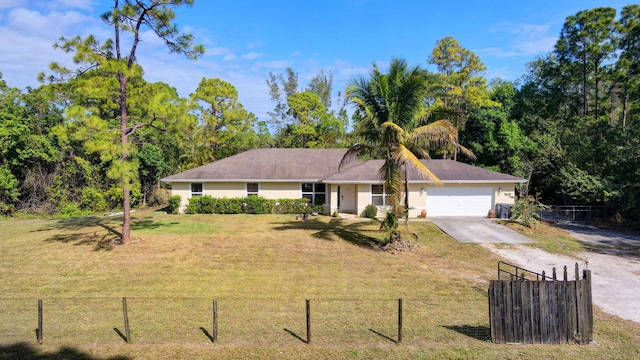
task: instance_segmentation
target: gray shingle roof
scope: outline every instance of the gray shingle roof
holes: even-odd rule
[[[264,148],[251,150],[164,178],[163,182],[183,182],[191,180],[206,181],[253,180],[269,181],[286,180],[307,180],[317,182],[338,172],[338,167],[347,149],[302,149]]]
[[[517,177],[485,169],[457,161],[438,159],[422,160],[420,161],[437,176],[442,182],[525,182],[525,180]],[[324,182],[330,183],[347,182],[380,182],[378,172],[383,163],[383,160],[370,160],[357,165],[324,179]],[[425,179],[416,170],[410,170],[408,178],[410,182],[423,182]]]
[[[335,183],[354,182],[367,183],[381,182],[377,173],[382,165],[383,160],[371,160],[363,162],[357,162],[338,171],[338,167],[347,149],[296,149],[267,148],[263,149],[254,149],[189,170],[161,179],[165,182],[189,182],[193,181],[204,182],[237,181],[301,181]],[[525,182],[524,179],[451,160],[421,160],[442,182]],[[409,171],[409,178],[410,182],[425,181],[416,171]]]

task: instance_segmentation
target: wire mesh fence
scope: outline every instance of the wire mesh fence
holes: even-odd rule
[[[433,342],[488,341],[490,337],[487,298],[482,296],[468,298],[396,299],[293,299],[237,298],[206,299],[202,298],[46,298],[41,300],[32,298],[0,298],[0,343],[34,343],[40,341],[49,344],[121,343],[125,342],[146,344],[161,343],[216,343],[234,345],[269,346],[278,345],[284,346],[311,343],[325,345],[340,344],[363,345],[401,343],[418,345]]]

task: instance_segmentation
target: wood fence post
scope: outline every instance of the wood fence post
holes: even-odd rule
[[[38,299],[38,323],[37,336],[37,340],[38,344],[43,344],[43,299]]]
[[[591,272],[590,270],[583,270],[584,277],[586,284],[586,317],[587,315],[586,324],[586,329],[584,341],[588,344],[592,340],[593,336],[593,316],[592,295]]]
[[[131,341],[130,331],[128,314],[127,303],[127,298],[123,296],[122,301],[123,309],[123,313],[125,332],[125,341],[128,343],[132,342]]]
[[[213,327],[212,342],[217,342],[218,332],[218,317],[217,300],[213,300]]]
[[[311,340],[311,331],[310,312],[310,300],[308,299],[306,299],[306,326],[307,338],[306,343],[309,344]]]
[[[403,306],[402,298],[398,299],[398,343],[402,343],[402,330],[403,310]]]

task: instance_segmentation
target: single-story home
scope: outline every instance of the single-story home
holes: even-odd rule
[[[171,195],[181,195],[183,209],[187,206],[189,197],[206,195],[221,198],[243,197],[257,195],[270,199],[289,198],[308,198],[312,203],[323,204],[324,213],[331,214],[338,209],[343,213],[362,214],[366,205],[373,204],[384,210],[386,199],[384,185],[378,174],[383,160],[356,161],[339,169],[340,164],[347,149],[336,149],[261,148],[248,151],[161,179],[171,185]],[[425,179],[416,172],[408,172],[410,216],[416,217],[426,210],[427,216],[485,216],[500,203],[513,204],[515,196],[515,183],[526,183],[524,179],[451,160],[421,160],[441,181],[443,185],[437,185],[430,179]]]

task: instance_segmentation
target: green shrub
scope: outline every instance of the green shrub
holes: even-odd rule
[[[119,187],[113,187],[108,190],[104,194],[109,209],[122,209],[123,197],[123,189]],[[138,207],[142,202],[143,198],[143,194],[139,190],[134,188],[135,189],[130,189],[130,204],[132,208]]]
[[[176,214],[179,212],[181,203],[181,196],[179,195],[172,195],[168,200],[167,212],[170,214]]]
[[[217,213],[216,209],[218,200],[208,195],[203,196],[198,196],[189,198],[189,202],[187,206],[187,213],[194,214],[212,214]]]
[[[82,189],[80,209],[84,210],[99,211],[105,211],[107,208],[107,202],[104,195],[100,190],[90,187],[86,187]]]
[[[242,209],[244,213],[259,214],[268,214],[272,212],[275,202],[274,200],[270,200],[260,196],[251,196],[246,198],[242,199]]]
[[[187,213],[194,214],[238,214],[242,213],[259,214],[279,213],[280,214],[299,214],[305,212],[316,211],[309,207],[309,199],[284,199],[272,200],[257,196],[253,196],[242,198],[214,198],[208,195],[204,196],[194,197],[190,198],[186,210]]]
[[[15,209],[14,205],[10,204],[5,204],[5,203],[0,201],[0,215],[7,216],[12,216],[12,214],[15,210]]]
[[[239,214],[243,212],[242,205],[243,202],[241,198],[217,198],[217,208],[215,213],[224,214]]]
[[[81,210],[78,206],[78,205],[71,203],[63,205],[60,209],[59,209],[62,216],[66,218],[75,217],[86,216],[90,214],[90,212],[85,210]]]
[[[309,204],[309,199],[303,198],[299,199],[280,199],[276,200],[274,207],[274,212],[280,214],[298,214],[310,211]]]
[[[509,215],[513,219],[528,227],[533,228],[540,218],[538,211],[547,209],[548,207],[540,202],[535,196],[529,195],[516,201],[512,208],[513,212]]]
[[[199,213],[200,205],[200,201],[201,197],[197,196],[199,197],[192,197],[188,199],[188,204],[187,204],[185,212],[188,214],[195,214]]]
[[[378,209],[375,205],[370,204],[366,206],[364,210],[363,215],[366,218],[370,218],[372,219],[377,217]]]

